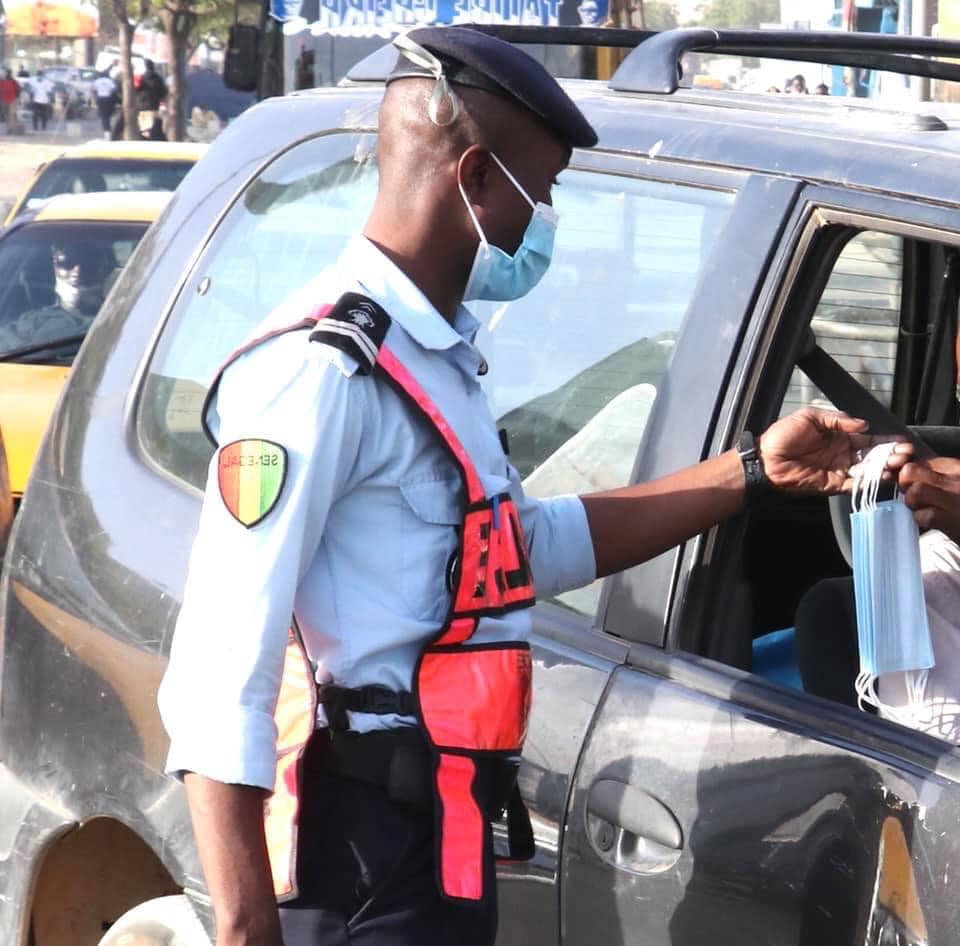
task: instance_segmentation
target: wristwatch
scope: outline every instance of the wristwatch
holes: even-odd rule
[[[745,482],[745,491],[748,501],[766,490],[768,483],[755,437],[752,432],[745,430],[740,435],[736,444],[736,449],[743,465]]]

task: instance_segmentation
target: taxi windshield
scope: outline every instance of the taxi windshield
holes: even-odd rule
[[[98,311],[122,267],[147,228],[147,223],[70,222],[34,222],[15,229],[0,240],[0,356],[9,361],[21,352],[26,360],[44,361],[52,354],[56,363],[69,363],[79,342],[71,348],[64,340],[83,336]]]

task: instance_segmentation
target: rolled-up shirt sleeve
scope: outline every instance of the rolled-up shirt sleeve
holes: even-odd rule
[[[242,357],[223,375],[215,407],[219,448],[212,458],[182,604],[173,639],[169,662],[158,696],[161,715],[171,741],[166,769],[171,773],[195,772],[221,782],[271,788],[274,782],[276,734],[274,714],[297,587],[319,545],[332,503],[343,493],[356,460],[362,426],[363,385],[350,381],[354,366],[350,359],[321,345],[308,343],[300,332],[272,340]],[[231,514],[219,487],[219,452],[230,443],[248,439],[268,440],[284,449],[287,466],[276,503],[259,522],[247,528]]]
[[[527,542],[535,585],[539,597],[549,597],[590,584],[596,577],[596,560],[586,512],[581,500],[576,494],[536,499],[525,495],[516,470],[510,468],[511,493],[516,503]]]

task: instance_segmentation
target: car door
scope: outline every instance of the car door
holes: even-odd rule
[[[712,417],[715,398],[704,390],[721,386],[723,353],[700,373],[701,385],[682,392],[676,385],[675,364],[734,349],[743,317],[759,285],[767,253],[791,207],[795,186],[773,180],[688,167],[658,168],[624,155],[577,155],[574,166],[562,175],[553,200],[561,218],[553,264],[542,284],[523,301],[476,306],[483,325],[476,341],[490,363],[484,386],[528,496],[598,491],[630,482],[638,457],[688,451],[697,458]],[[531,815],[537,846],[533,861],[500,865],[500,945],[560,942],[560,854],[566,842],[564,819],[576,766],[613,673],[627,658],[628,643],[600,630],[610,599],[610,582],[598,581],[587,587],[542,596],[534,615],[534,699],[519,785]],[[668,589],[659,576],[672,567],[666,556],[633,578],[643,590],[645,627],[662,638]],[[663,402],[683,401],[691,412],[677,437],[665,437],[655,422]],[[721,339],[691,336],[691,310],[707,304],[721,327]],[[740,273],[737,291],[722,295],[717,291],[732,267]],[[750,239],[732,240],[730,234],[750,232]]]
[[[953,944],[960,935],[949,887],[956,848],[960,767],[952,744],[815,696],[761,672],[754,637],[791,618],[767,592],[768,577],[785,571],[794,576],[806,558],[810,574],[829,572],[827,547],[813,540],[812,518],[829,524],[825,501],[798,501],[789,514],[758,508],[688,544],[678,554],[663,641],[652,641],[628,626],[638,600],[629,579],[614,587],[607,613],[634,642],[603,695],[572,785],[562,852],[562,944],[670,944],[674,946],[725,943],[795,946],[897,943]],[[799,390],[788,382],[812,317],[848,245],[862,232],[938,247],[960,246],[953,210],[826,187],[806,187],[785,228],[718,402],[717,424],[706,440],[708,453],[723,450],[744,425],[761,431]],[[899,350],[862,377],[895,404],[903,361]],[[892,335],[876,327],[846,336],[852,360],[899,336],[895,320]],[[888,293],[892,263],[888,258],[872,277],[874,296]],[[765,573],[751,565],[746,550],[761,535]],[[662,418],[664,429],[676,428],[685,412],[673,409]],[[895,307],[898,319],[907,311],[905,288]],[[662,472],[641,456],[641,471]],[[647,626],[639,613],[634,627]]]

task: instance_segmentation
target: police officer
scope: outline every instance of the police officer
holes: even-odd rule
[[[219,946],[491,946],[497,930],[489,817],[516,799],[507,775],[520,746],[530,690],[527,639],[533,580],[540,594],[552,595],[643,561],[739,512],[749,490],[761,485],[826,493],[843,488],[854,449],[865,445],[864,424],[841,415],[806,411],[776,423],[760,439],[657,482],[584,497],[526,498],[504,452],[478,380],[486,365],[471,341],[478,326],[463,301],[517,298],[532,288],[549,264],[556,218],[550,205],[551,186],[576,148],[595,145],[596,133],[554,80],[521,50],[466,28],[417,29],[398,42],[403,54],[379,112],[379,194],[364,230],[311,286],[309,298],[280,307],[214,383],[206,419],[217,444],[159,706],[172,740],[167,769],[184,776],[198,847],[215,911]],[[297,766],[277,754],[276,702],[297,643],[309,659],[300,689],[319,693],[316,727]],[[290,819],[300,805],[287,847],[268,844],[274,808]],[[263,803],[273,787],[267,833]]]

